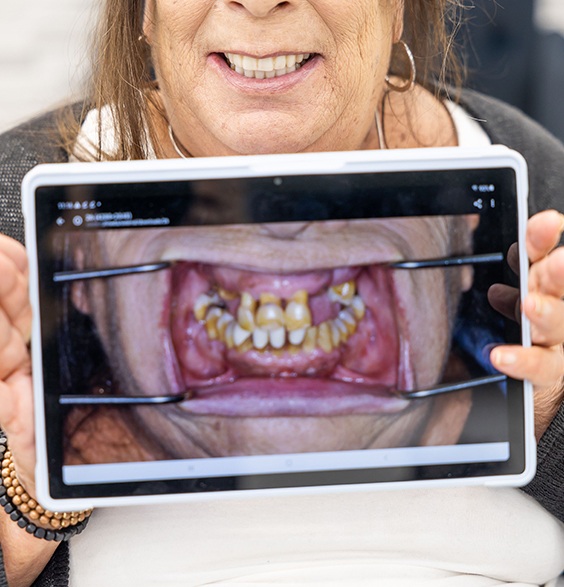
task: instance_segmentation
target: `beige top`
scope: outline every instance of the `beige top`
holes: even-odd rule
[[[278,496],[265,493],[204,502],[96,510],[87,530],[71,542],[71,587],[154,587],[294,585],[408,587],[430,584],[448,587],[524,586],[549,584],[564,568],[564,527],[536,502],[517,489],[472,488],[428,489],[347,493],[341,491],[315,496]],[[487,134],[457,106],[449,105],[461,146],[489,145]],[[87,137],[96,127],[97,114],[92,112],[83,129]]]

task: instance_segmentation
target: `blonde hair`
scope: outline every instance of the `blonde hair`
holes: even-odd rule
[[[156,87],[151,66],[150,50],[143,37],[142,29],[144,0],[106,0],[102,6],[92,48],[92,69],[82,110],[77,117],[76,108],[63,111],[58,126],[63,149],[71,154],[82,120],[88,110],[109,105],[112,111],[117,147],[114,153],[103,153],[101,143],[97,146],[98,159],[130,160],[147,158],[149,141],[156,135],[149,116],[150,87]],[[461,23],[462,0],[405,0],[404,31],[403,38],[414,53],[417,69],[417,83],[437,94],[444,93],[448,88],[456,94],[462,83],[463,71],[453,47],[455,35]],[[406,76],[405,68],[406,60],[394,52],[390,66],[390,73]]]

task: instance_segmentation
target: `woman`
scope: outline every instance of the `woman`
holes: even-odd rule
[[[532,212],[552,206],[561,190],[564,149],[517,113],[481,97],[463,93],[459,107],[450,101],[445,87],[449,39],[443,27],[457,3],[449,0],[360,0],[351,4],[336,0],[194,0],[190,2],[112,0],[102,15],[93,87],[86,100],[88,115],[81,126],[64,121],[59,129],[65,152],[37,143],[23,128],[6,138],[6,170],[2,186],[8,200],[18,191],[18,176],[38,160],[149,158],[358,149],[446,146],[502,142],[523,152],[531,168]],[[564,338],[564,261],[562,250],[553,251],[564,227],[561,214],[548,211],[530,220],[528,234],[532,293],[522,303],[533,325],[534,348],[498,347],[492,354],[493,365],[510,376],[530,379],[535,383],[540,472],[529,490],[550,512],[518,490],[437,490],[289,499],[270,497],[236,504],[137,508],[95,512],[88,530],[72,541],[71,584],[228,584],[324,581],[328,584],[362,584],[386,577],[396,585],[439,580],[481,585],[503,582],[543,584],[562,571],[563,529],[554,516],[562,516],[562,453],[564,441],[561,378],[564,362],[561,349]],[[26,255],[12,240],[1,238],[2,291],[0,425],[7,434],[19,480],[27,493],[33,496],[33,427],[28,353],[30,313],[26,298]],[[0,539],[10,585],[30,585],[51,559],[43,579],[66,585],[68,550],[55,544],[25,533],[1,510]],[[7,224],[13,236],[22,235],[15,197],[7,207]],[[31,126],[34,130],[53,123],[46,119]],[[480,127],[473,118],[488,120]]]

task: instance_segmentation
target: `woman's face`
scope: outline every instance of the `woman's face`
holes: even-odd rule
[[[377,145],[373,117],[383,90],[392,44],[401,37],[403,0],[291,0],[280,2],[273,0],[150,0],[146,6],[144,28],[151,50],[159,87],[159,97],[178,140],[193,156],[337,150],[348,150]]]
[[[172,267],[161,272],[75,283],[73,297],[76,306],[93,317],[122,393],[151,395],[188,394],[185,401],[171,406],[137,408],[136,416],[144,435],[157,441],[175,458],[370,448],[418,443],[427,435],[435,442],[454,442],[458,437],[468,407],[453,395],[452,411],[445,410],[445,402],[399,400],[394,395],[394,390],[430,387],[441,379],[449,352],[452,322],[461,291],[470,286],[469,269],[394,270],[389,263],[400,260],[432,258],[463,252],[460,242],[467,243],[470,232],[464,221],[463,238],[453,245],[452,219],[435,217],[406,219],[140,230],[91,233],[78,256],[90,267],[134,265],[161,260],[176,260]],[[425,430],[432,421],[433,431]]]

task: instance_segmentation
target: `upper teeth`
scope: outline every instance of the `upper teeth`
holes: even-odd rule
[[[246,76],[260,79],[278,77],[294,71],[300,67],[304,61],[310,57],[310,54],[281,55],[274,57],[256,58],[245,55],[226,53],[225,55],[231,67],[238,73]]]
[[[226,309],[223,295],[202,293],[197,299],[194,306],[194,314],[197,319],[204,323],[209,337],[223,341],[229,347],[244,351],[253,347],[258,350],[264,350],[269,344],[272,349],[282,349],[288,342],[295,347],[300,347],[307,352],[317,347],[329,352],[347,340],[356,330],[358,322],[365,316],[365,304],[356,293],[356,284],[352,281],[329,288],[329,299],[342,305],[339,315],[318,325],[313,325],[311,311],[308,304],[308,293],[304,290],[298,291],[284,303],[276,296],[269,293],[262,293],[257,302],[249,292],[243,292],[240,297],[240,302],[235,317]],[[233,299],[233,292],[225,292],[229,299]]]

